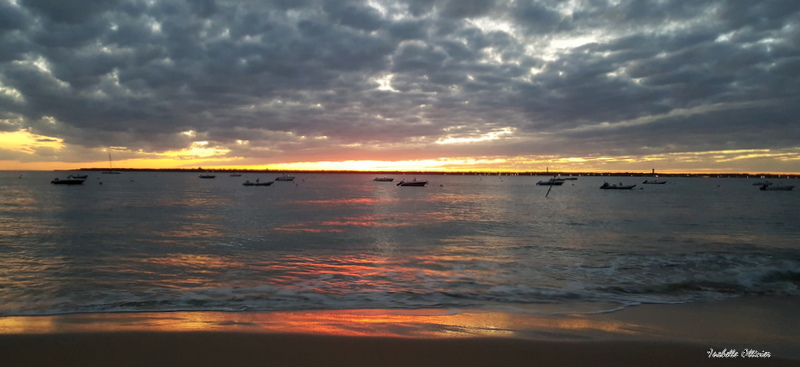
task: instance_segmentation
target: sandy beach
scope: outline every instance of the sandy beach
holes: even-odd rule
[[[674,305],[644,305],[610,313],[590,315],[573,314],[557,315],[435,310],[360,310],[266,313],[160,313],[92,314],[38,317],[8,317],[0,319],[0,366],[384,366],[584,366],[588,365],[663,366],[800,366],[800,318],[796,313],[797,300],[789,298],[745,298],[728,301]]]

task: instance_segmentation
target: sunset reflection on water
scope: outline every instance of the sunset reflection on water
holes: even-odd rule
[[[642,303],[675,303],[742,295],[795,295],[793,272],[797,267],[794,203],[788,197],[767,199],[747,185],[736,193],[738,211],[717,207],[700,218],[685,215],[728,197],[724,192],[703,190],[703,181],[676,180],[676,185],[625,192],[599,191],[603,178],[581,178],[574,186],[541,190],[534,178],[428,177],[430,186],[411,188],[376,183],[367,175],[299,175],[296,184],[277,184],[255,190],[241,185],[245,178],[218,177],[215,181],[199,180],[195,174],[131,175],[102,178],[104,184],[69,188],[51,186],[49,172],[31,189],[18,185],[27,200],[0,199],[8,223],[0,223],[0,309],[2,330],[25,332],[61,330],[220,330],[386,336],[510,336],[571,333],[581,331],[627,333],[638,331],[635,326],[610,322],[594,315]],[[75,316],[18,317],[24,315],[71,314]],[[720,179],[706,186],[731,183]]]
[[[315,200],[303,200],[293,201],[289,204],[296,205],[313,205],[330,206],[351,205],[371,205],[380,203],[384,203],[390,200],[385,198],[374,198],[361,197],[357,198],[345,198],[337,199]]]
[[[330,232],[342,232],[349,227],[404,227],[425,224],[441,223],[455,219],[451,217],[445,216],[438,212],[424,212],[420,213],[369,214],[360,216],[344,216],[331,220],[309,221],[295,223],[291,223],[273,228],[278,231],[319,233]]]
[[[412,294],[436,287],[434,279],[457,277],[457,273],[445,270],[438,270],[432,267],[424,268],[417,267],[425,259],[407,258],[391,258],[347,256],[320,258],[310,258],[295,256],[286,256],[269,265],[269,269],[284,275],[271,280],[272,284],[284,289],[311,291],[315,293],[336,293],[347,294],[351,291],[384,293],[403,293]],[[416,287],[424,284],[424,287]]]

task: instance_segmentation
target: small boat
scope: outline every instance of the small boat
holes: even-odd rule
[[[80,175],[69,175],[68,178],[73,179],[84,179],[84,180],[88,178],[88,175],[86,174],[82,174]]]
[[[552,178],[547,181],[539,181],[535,184],[538,185],[557,186],[563,185],[566,179]]]
[[[202,179],[213,179],[217,176],[215,175],[199,175],[198,177]]]
[[[779,185],[765,184],[760,187],[759,190],[764,191],[790,191],[795,187],[792,185]]]
[[[234,173],[229,175],[231,176],[229,177],[240,177],[243,175],[239,173]]]
[[[665,180],[646,180],[641,183],[645,184],[666,184],[667,181]]]
[[[378,177],[373,179],[373,181],[386,182],[391,182],[395,179],[393,178],[392,178],[384,176],[385,177]]]
[[[767,186],[772,185],[772,182],[768,181],[759,181],[761,182],[756,182],[751,185],[755,186]]]
[[[85,179],[73,179],[75,178],[62,179],[56,178],[51,181],[51,184],[73,185],[79,185],[84,183]]]
[[[400,181],[397,185],[398,186],[424,186],[428,184],[428,181],[416,181],[416,179],[412,180],[414,181],[407,181],[409,182],[404,181]]]
[[[285,175],[276,178],[275,181],[294,181],[295,177],[294,176],[290,176],[283,174]]]
[[[256,182],[252,182],[248,180],[243,183],[243,186],[269,186],[273,184],[274,182],[275,181],[261,182],[257,179]]]
[[[103,174],[119,174],[121,173],[117,171],[113,171],[112,159],[111,158],[110,152],[108,153],[109,163],[109,171],[104,171],[100,173]]]
[[[632,189],[637,185],[623,185],[621,182],[619,185],[613,184],[609,184],[608,182],[604,182],[604,184],[599,188],[602,189],[609,189],[624,190],[628,190]]]

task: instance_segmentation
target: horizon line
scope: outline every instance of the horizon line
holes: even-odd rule
[[[576,170],[471,170],[343,170],[321,169],[282,169],[226,168],[123,168],[119,167],[111,169],[107,168],[53,169],[57,172],[68,171],[125,171],[134,172],[138,171],[187,172],[246,172],[269,173],[313,173],[336,174],[425,174],[438,175],[459,174],[470,175],[527,175],[546,176],[569,175],[600,176],[604,175],[615,176],[685,176],[689,177],[700,176],[714,176],[719,177],[724,176],[735,177],[770,176],[800,178],[800,172],[734,172],[712,171],[631,171],[611,170],[607,171],[599,170],[594,171]],[[17,171],[49,171],[47,170],[13,170]]]

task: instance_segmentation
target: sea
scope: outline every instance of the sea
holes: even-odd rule
[[[642,184],[647,177],[580,176],[557,187],[535,185],[548,177],[503,175],[393,175],[395,182],[376,182],[372,174],[296,174],[294,182],[275,182],[270,186],[242,186],[243,181],[273,181],[280,174],[248,172],[239,177],[217,172],[214,179],[202,179],[197,172],[127,172],[111,175],[90,171],[84,185],[52,185],[50,180],[79,172],[5,172],[0,172],[0,316],[135,312],[209,311],[237,312],[366,309],[470,309],[543,314],[610,312],[638,304],[687,303],[742,297],[797,297],[800,290],[800,191],[759,191],[755,178],[668,177],[663,185]],[[633,190],[599,190],[604,181],[637,185]],[[426,187],[396,186],[400,180],[430,181]],[[799,180],[785,179],[774,182],[797,185]]]

